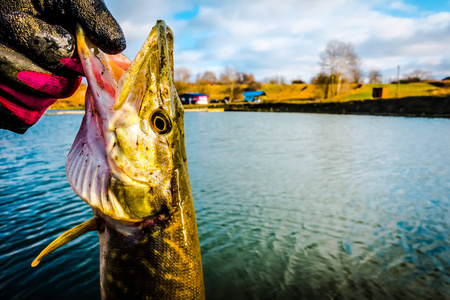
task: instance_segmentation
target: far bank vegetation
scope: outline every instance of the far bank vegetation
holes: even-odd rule
[[[393,79],[384,77],[379,70],[370,70],[366,73],[362,69],[362,62],[356,53],[352,44],[336,40],[328,42],[323,52],[319,54],[318,63],[321,71],[308,82],[298,79],[288,82],[284,77],[276,75],[258,81],[253,74],[239,71],[232,67],[226,67],[218,74],[209,70],[196,74],[192,74],[191,70],[185,66],[175,68],[174,73],[175,86],[179,94],[194,92],[209,94],[210,98],[220,100],[227,98],[233,101],[243,101],[242,92],[249,91],[263,90],[266,94],[265,102],[310,102],[314,101],[327,102],[335,102],[372,99],[372,88],[377,87],[383,87],[388,89],[388,98],[399,98],[413,96],[450,95],[450,84],[449,80],[443,81],[433,80],[430,72],[422,70],[415,70],[398,78]],[[50,108],[55,109],[84,109],[84,96],[86,88],[83,84],[80,88],[72,97],[58,101]]]
[[[336,40],[327,42],[324,52],[320,53],[318,63],[321,71],[307,83],[300,79],[293,80],[289,82],[282,76],[274,76],[257,81],[252,73],[240,72],[231,67],[226,67],[219,75],[209,70],[195,75],[186,67],[175,68],[175,85],[179,94],[190,92],[198,92],[210,95],[210,99],[221,99],[228,97],[237,101],[243,101],[242,93],[248,91],[263,90],[266,94],[266,101],[273,102],[307,102],[316,101],[327,102],[371,99],[373,87],[383,87],[388,89],[388,98],[415,96],[441,95],[450,93],[450,82],[443,84],[433,80],[430,72],[418,70],[403,75],[400,80],[396,79],[384,78],[379,70],[370,70],[366,73],[362,69],[362,62],[356,53],[352,44]]]

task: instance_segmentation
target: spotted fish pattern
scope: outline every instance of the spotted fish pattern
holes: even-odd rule
[[[91,43],[86,37],[81,27],[77,27],[77,43],[78,51],[88,83],[86,98],[85,115],[66,162],[67,178],[75,193],[93,208],[94,218],[64,234],[45,249],[32,265],[37,265],[42,257],[88,230],[98,230],[100,239],[100,278],[102,299],[205,299],[201,258],[193,200],[189,179],[184,139],[184,111],[173,83],[173,33],[163,20],[157,22],[135,59],[131,62],[123,55],[107,55]]]

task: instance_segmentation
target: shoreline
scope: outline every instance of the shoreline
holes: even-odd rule
[[[50,110],[50,109],[45,112],[44,111],[44,115],[80,115],[85,114],[85,110],[84,109],[82,110],[67,109]]]
[[[450,94],[443,96],[421,96],[400,98],[356,100],[343,102],[323,102],[319,101],[299,102],[264,102],[260,103],[240,102],[228,104],[218,103],[219,104],[187,105],[184,106],[186,112],[221,112],[225,111],[278,112],[303,113],[347,114],[356,115],[393,116],[416,117],[450,118]],[[84,114],[84,110],[64,109],[48,110],[43,114],[50,115]]]
[[[345,102],[325,102],[293,103],[280,102],[270,103],[242,103],[230,104],[225,106],[225,111],[245,111],[268,112],[316,113],[335,114],[369,115],[384,116],[422,117],[445,118],[450,118],[450,95],[445,96],[426,96],[410,97],[394,99],[357,100]]]

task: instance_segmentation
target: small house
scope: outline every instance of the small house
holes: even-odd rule
[[[243,93],[245,103],[246,102],[260,102],[263,100],[265,100],[266,93],[263,91],[248,91]]]
[[[180,95],[179,96],[179,97],[183,105],[194,104],[208,104],[209,102],[209,95],[200,93],[185,93]]]

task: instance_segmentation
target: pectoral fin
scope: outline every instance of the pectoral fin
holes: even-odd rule
[[[38,265],[43,257],[47,255],[66,244],[80,236],[90,231],[98,231],[98,218],[95,217],[67,231],[61,235],[44,249],[32,263],[31,266],[34,267]]]

